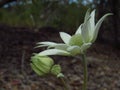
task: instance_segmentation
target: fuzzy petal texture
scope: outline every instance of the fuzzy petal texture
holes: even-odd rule
[[[63,44],[58,44],[54,46],[55,49],[66,50],[69,45]]]
[[[67,51],[71,53],[72,56],[74,56],[78,54],[80,54],[80,52],[81,48],[78,46],[71,46],[67,48]]]
[[[76,34],[81,34],[81,31],[83,24],[81,24],[75,33]]]
[[[90,16],[90,9],[88,9],[85,15],[84,22],[86,22]]]
[[[55,49],[47,49],[49,50],[45,50],[39,53],[37,53],[41,56],[54,55],[60,55],[69,56],[71,54],[68,52],[63,50]]]
[[[98,35],[99,29],[102,23],[107,16],[112,15],[111,13],[107,13],[109,14],[105,14],[97,23],[95,27],[94,35],[92,41],[90,42],[94,42],[96,39]]]
[[[81,53],[83,53],[93,44],[91,43],[84,43],[81,47]]]
[[[48,47],[49,48],[55,46],[53,45],[57,45],[57,43],[46,41],[44,42],[38,42],[36,47],[34,48],[44,47]]]
[[[83,27],[81,31],[81,33],[83,40],[85,43],[89,42],[90,36],[89,35],[90,23],[89,18],[83,25]]]
[[[89,34],[91,38],[90,39],[94,38],[93,37],[94,32],[95,28],[95,10],[93,10],[90,16],[90,21],[89,25],[90,23]]]
[[[60,32],[60,36],[62,40],[63,40],[65,44],[69,44],[69,40],[71,39],[71,36],[68,34],[64,32]]]
[[[46,41],[44,42],[38,42],[37,45],[40,46],[44,45],[49,46],[56,45],[58,43]]]

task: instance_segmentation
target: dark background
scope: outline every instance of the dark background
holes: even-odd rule
[[[61,42],[59,35],[60,30],[68,33],[73,34],[82,22],[83,24],[84,16],[88,8],[91,8],[91,10],[96,9],[96,23],[105,13],[113,13],[113,15],[106,18],[101,27],[99,33],[97,41],[93,45],[87,52],[88,59],[89,77],[88,90],[120,90],[120,31],[119,27],[120,21],[120,0],[0,0],[0,90],[63,90],[62,86],[57,79],[52,77],[42,78],[38,76],[31,70],[30,63],[30,58],[33,52],[39,52],[43,49],[34,49],[37,42],[42,41],[52,41]],[[81,60],[77,60],[72,58],[56,56],[52,58],[54,58],[56,63],[59,63],[63,68],[63,72],[67,78],[67,82],[70,86],[70,90],[80,90],[82,84],[83,76]]]

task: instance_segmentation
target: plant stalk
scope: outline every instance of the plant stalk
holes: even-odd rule
[[[84,72],[84,81],[83,85],[82,90],[87,90],[87,85],[88,75],[87,68],[87,64],[86,55],[84,53],[82,56],[83,64],[84,70],[83,74]]]
[[[60,77],[60,79],[62,83],[64,86],[64,90],[69,90],[68,86],[63,78],[64,77]]]

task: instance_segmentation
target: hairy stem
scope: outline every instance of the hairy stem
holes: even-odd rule
[[[87,83],[88,77],[87,68],[87,64],[86,55],[84,53],[82,56],[84,71],[84,81],[83,85],[82,90],[87,90]]]
[[[68,86],[65,81],[63,77],[60,77],[60,79],[62,83],[64,86],[64,90],[69,90]]]

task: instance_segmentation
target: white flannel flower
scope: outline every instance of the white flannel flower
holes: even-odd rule
[[[64,32],[60,32],[60,36],[64,43],[58,43],[46,41],[47,42],[39,42],[37,47],[42,47],[47,46],[48,48],[48,49],[43,51],[38,54],[40,55],[59,55],[74,56],[79,54],[83,54],[91,45],[96,39],[98,34],[99,29],[101,25],[105,18],[109,15],[112,15],[109,13],[110,14],[105,14],[97,23],[95,26],[95,10],[93,10],[90,14],[90,10],[89,9],[86,13],[84,21],[85,22],[81,24],[77,30],[73,36],[72,34],[72,36]]]
[[[95,10],[93,10],[90,14],[90,8],[86,13],[84,21],[84,23],[80,25],[75,34],[81,34],[84,42],[86,43],[87,42],[93,43],[96,39],[99,31],[99,29],[102,23],[107,16],[112,15],[111,13],[106,14],[101,18],[100,19],[95,25]]]

